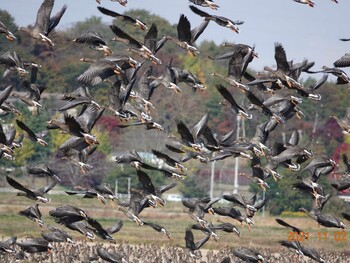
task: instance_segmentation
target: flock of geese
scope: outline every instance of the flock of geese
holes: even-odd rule
[[[133,166],[140,185],[131,189],[130,200],[118,200],[109,184],[95,185],[85,189],[66,191],[68,195],[82,195],[86,198],[96,198],[104,203],[108,200],[118,205],[117,210],[141,227],[148,226],[170,238],[171,234],[164,226],[149,222],[142,217],[142,211],[150,207],[161,207],[167,204],[161,195],[176,186],[176,180],[186,180],[187,170],[184,163],[193,158],[204,163],[237,157],[249,159],[252,175],[246,175],[264,191],[268,191],[270,180],[283,180],[283,169],[308,173],[307,177],[298,176],[298,181],[292,186],[306,194],[312,203],[311,211],[301,208],[317,224],[327,228],[338,228],[345,233],[346,226],[342,219],[321,211],[332,196],[324,191],[318,180],[336,170],[338,164],[327,155],[314,156],[312,150],[300,144],[300,134],[295,129],[287,143],[272,142],[269,138],[272,132],[277,139],[276,128],[295,118],[304,118],[301,102],[313,101],[317,103],[323,98],[316,92],[326,81],[329,75],[337,76],[337,84],[347,84],[350,77],[339,67],[350,67],[349,53],[334,62],[334,67],[324,67],[320,70],[312,70],[314,63],[307,60],[297,63],[288,60],[282,43],[275,43],[276,69],[265,67],[263,72],[254,76],[245,71],[249,65],[258,55],[253,45],[226,43],[227,52],[211,59],[215,61],[229,60],[228,73],[224,76],[215,72],[211,75],[222,82],[214,87],[222,97],[223,109],[248,120],[254,118],[264,120],[257,126],[254,137],[235,140],[235,129],[227,134],[216,134],[210,124],[210,114],[206,113],[192,128],[180,120],[176,122],[178,136],[171,138],[165,146],[166,151],[152,150],[153,155],[164,161],[160,166],[145,162],[137,151],[131,150],[115,158],[116,163]],[[34,133],[29,125],[17,118],[15,124],[9,123],[6,129],[0,126],[0,156],[12,161],[16,151],[24,151],[22,140],[27,139],[46,147],[45,137],[50,129],[57,129],[71,137],[59,147],[57,155],[72,165],[78,166],[83,174],[94,168],[87,162],[98,146],[99,140],[92,132],[95,124],[103,114],[110,114],[123,121],[123,126],[143,126],[148,130],[164,131],[163,127],[153,119],[152,114],[157,108],[152,102],[152,94],[162,87],[181,94],[180,83],[184,83],[195,91],[207,89],[200,78],[188,70],[175,67],[171,60],[166,66],[156,53],[171,42],[192,56],[196,56],[200,51],[195,47],[195,42],[210,22],[238,33],[243,21],[235,21],[200,9],[206,6],[216,11],[220,6],[210,0],[191,0],[190,9],[204,20],[199,26],[192,28],[189,19],[181,14],[177,26],[177,35],[158,36],[157,25],[146,23],[138,19],[99,6],[98,9],[102,14],[123,20],[146,32],[142,43],[114,23],[108,27],[116,36],[111,40],[123,43],[132,56],[117,54],[117,50],[112,50],[98,32],[85,32],[75,38],[73,48],[78,48],[79,44],[88,46],[97,52],[101,52],[101,59],[94,61],[83,59],[90,65],[85,72],[76,77],[77,89],[62,96],[63,105],[59,110],[61,116],[46,123],[47,130],[39,134]],[[44,230],[39,237],[19,241],[14,236],[0,243],[0,259],[10,262],[29,258],[34,254],[53,250],[54,254],[44,254],[43,258],[55,262],[60,258],[65,262],[73,262],[79,254],[87,258],[78,262],[90,262],[101,259],[112,262],[194,262],[201,259],[201,249],[211,239],[218,240],[220,231],[240,236],[240,230],[232,223],[237,221],[253,229],[255,213],[266,205],[268,199],[258,200],[256,194],[249,197],[231,193],[218,198],[183,198],[182,203],[186,212],[194,222],[184,232],[185,246],[172,252],[165,248],[155,248],[150,245],[144,251],[154,251],[150,260],[145,253],[137,259],[137,249],[124,245],[111,245],[108,249],[100,243],[91,250],[90,246],[81,248],[79,243],[69,248],[76,251],[65,256],[68,251],[61,245],[75,241],[67,231],[43,222],[39,204],[51,202],[46,194],[62,180],[51,165],[43,163],[27,168],[28,174],[50,177],[50,183],[39,189],[28,188],[10,176],[6,176],[7,183],[18,191],[18,195],[30,199],[34,204],[18,213],[41,226]],[[24,95],[14,91],[14,85],[3,88],[0,94],[0,107],[4,114],[14,114],[20,117],[20,111],[7,99],[14,98],[30,107],[35,115],[43,106],[40,101],[44,88],[36,84],[37,72],[46,68],[20,57],[17,53],[8,51],[0,56],[0,64],[5,70],[3,78],[18,75]],[[106,228],[84,210],[69,204],[63,204],[48,212],[55,222],[92,240],[96,237],[114,243],[113,235],[122,229],[123,221],[118,219],[114,226]],[[37,18],[33,27],[18,29],[28,34],[38,42],[56,48],[50,34],[64,16],[67,6],[63,6],[57,14],[51,16],[55,0],[44,0],[37,13]],[[202,262],[264,262],[273,261],[272,253],[266,254],[245,246],[219,251],[215,257]],[[327,262],[318,250],[296,240],[282,240],[278,243],[297,255],[296,259],[310,258],[317,262]],[[110,83],[108,105],[100,105],[88,89],[102,82]],[[159,171],[169,178],[169,184],[162,186],[154,185],[151,177],[147,173],[148,169]],[[319,80],[306,88],[298,79],[303,74],[324,74]],[[350,188],[349,168],[339,182],[334,182],[333,187],[340,191]],[[308,238],[305,231],[280,219],[275,219],[278,224]],[[0,21],[0,33],[11,41],[16,41],[16,36]],[[233,90],[240,90],[249,103],[247,107],[233,97]],[[345,133],[349,133],[350,129],[348,124],[334,116]],[[152,75],[153,67],[165,67],[161,76]],[[219,224],[211,222],[209,213],[220,215]],[[195,242],[193,231],[202,231],[204,237]],[[345,254],[339,254],[335,262],[348,262]],[[350,221],[349,211],[343,211],[342,216]],[[229,206],[217,203],[221,199],[227,200]],[[344,163],[350,168],[350,163],[344,154]],[[295,1],[313,6],[311,1]],[[127,0],[117,0],[122,5],[127,5]],[[72,115],[70,109],[77,109],[78,114]],[[280,258],[275,262],[282,262],[286,259]]]

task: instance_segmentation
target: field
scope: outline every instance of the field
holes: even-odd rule
[[[184,211],[181,202],[168,202],[164,208],[147,209],[141,213],[142,220],[159,224],[165,227],[172,234],[170,239],[148,227],[144,226],[140,227],[128,219],[114,207],[109,204],[103,205],[95,199],[86,200],[76,197],[61,195],[50,195],[52,202],[48,204],[40,204],[39,207],[42,213],[45,224],[57,225],[50,217],[48,212],[58,206],[67,203],[83,208],[88,215],[96,219],[105,227],[112,226],[116,219],[121,219],[125,222],[122,229],[114,235],[117,244],[141,245],[150,244],[161,247],[185,247],[184,237],[185,229],[194,222]],[[218,251],[235,247],[248,247],[257,248],[269,251],[289,253],[287,249],[278,244],[278,240],[294,240],[298,238],[288,229],[277,224],[274,218],[268,215],[262,216],[259,212],[254,218],[255,223],[250,232],[246,226],[240,226],[239,222],[229,218],[221,220],[235,224],[241,231],[240,237],[224,232],[219,232],[219,241],[210,240],[204,246],[205,251],[210,250]],[[0,193],[0,221],[0,233],[4,239],[10,236],[17,236],[19,241],[29,237],[39,237],[43,229],[28,219],[18,215],[17,212],[26,208],[33,204],[30,200],[22,197],[17,197],[15,192],[9,193]],[[315,248],[325,253],[335,252],[350,256],[350,231],[342,232],[335,229],[318,228],[317,223],[308,217],[283,217],[283,219],[291,224],[299,227],[310,234],[309,240],[301,240],[303,245]],[[93,246],[103,242],[98,237],[93,241],[87,241],[81,234],[69,230],[70,234],[77,240]],[[214,223],[220,218],[216,215],[207,215],[206,219]],[[195,231],[195,242],[203,237],[203,233]]]

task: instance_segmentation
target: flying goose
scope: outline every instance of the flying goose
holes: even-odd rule
[[[110,252],[105,248],[101,247],[103,246],[98,246],[96,250],[97,251],[97,255],[104,260],[108,262],[127,262],[121,254],[117,254]]]
[[[232,250],[232,254],[237,257],[247,262],[266,262],[266,261],[262,254],[256,250],[243,247],[239,247],[241,248],[235,248]]]
[[[171,237],[171,233],[166,229],[162,226],[158,224],[144,221],[144,225],[151,227],[153,229],[158,232],[163,233],[166,237],[170,239]]]
[[[209,235],[205,235],[205,237],[195,243],[194,240],[194,236],[191,230],[190,229],[186,229],[185,236],[185,240],[186,246],[185,251],[189,254],[191,258],[196,259],[197,259],[201,258],[201,254],[199,253],[199,249],[208,241],[210,237]]]
[[[319,252],[316,249],[307,247],[301,245],[300,248],[300,249],[303,254],[304,255],[316,261],[316,262],[325,263],[326,261],[321,257]]]
[[[121,220],[117,220],[117,222],[111,227],[106,229],[102,227],[100,223],[97,220],[90,218],[87,219],[88,224],[92,227],[92,230],[94,233],[95,234],[101,238],[110,242],[115,243],[115,241],[113,237],[111,235],[116,233],[119,232],[123,225],[123,221]]]
[[[86,32],[81,35],[73,40],[73,42],[80,44],[84,44],[88,45],[94,50],[100,51],[104,52],[104,55],[107,56],[112,54],[113,53],[109,47],[108,48],[107,44],[100,34],[96,33],[98,32],[89,31],[87,32]]]
[[[42,215],[41,211],[39,209],[39,204],[35,204],[24,210],[19,211],[18,214],[22,216],[26,217],[31,220],[35,222],[41,227],[42,227],[44,223],[42,219],[41,220]]]
[[[55,0],[44,0],[38,10],[37,15],[36,21],[34,26],[32,29],[21,27],[20,26],[19,30],[29,33],[31,37],[37,40],[45,43],[51,46],[54,46],[54,44],[48,36],[51,31],[57,26],[66,10],[68,6],[64,5],[62,8],[55,16],[51,17],[51,13],[55,2]]]
[[[347,53],[333,63],[334,67],[350,67],[350,53]]]
[[[310,6],[310,7],[314,7],[315,5],[315,3],[310,0],[292,0],[294,1],[301,4],[306,4]]]
[[[302,235],[307,239],[308,239],[308,235],[307,232],[304,231],[299,228],[296,227],[282,220],[282,219],[277,218],[275,219],[277,223],[281,225],[289,228],[294,232],[299,233],[297,234]]]
[[[46,240],[42,238],[38,238],[34,239],[28,239],[24,241],[18,242],[16,243],[20,248],[23,251],[28,253],[32,253],[49,252],[53,249],[53,246]]]
[[[51,199],[45,197],[44,195],[50,191],[57,183],[57,181],[52,182],[48,185],[42,188],[35,190],[31,190],[25,187],[21,184],[12,178],[8,176],[6,176],[7,182],[14,188],[21,191],[22,192],[17,193],[18,196],[24,196],[31,200],[40,201],[44,203],[50,203]]]
[[[247,111],[237,104],[237,103],[230,92],[222,85],[218,84],[217,86],[216,84],[216,88],[219,92],[229,104],[231,108],[231,110],[243,117],[249,119],[250,119],[253,117],[251,113],[250,115]]]
[[[194,57],[195,57],[198,52],[199,54],[199,52],[195,46],[193,46],[194,43],[198,38],[204,31],[208,25],[209,21],[205,21],[195,28],[191,30],[191,26],[190,22],[187,17],[183,14],[181,14],[177,27],[177,32],[178,36],[176,37],[168,36],[164,36],[164,39],[173,41],[173,42],[181,48],[186,49],[189,54]]]
[[[17,119],[16,118],[16,122],[18,126],[18,127],[26,133],[26,137],[31,140],[31,141],[36,142],[43,146],[47,146],[48,145],[46,141],[42,138],[48,134],[45,131],[40,133],[35,134],[28,126],[21,121]]]
[[[142,186],[141,190],[143,195],[148,199],[150,205],[154,207],[158,206],[156,205],[164,206],[166,202],[161,196],[163,193],[175,187],[177,183],[171,183],[171,184],[158,187],[155,187],[152,182],[149,176],[144,172],[140,170],[137,170],[137,174],[139,181],[140,182]]]
[[[207,222],[204,218],[206,213],[210,214],[214,214],[215,212],[215,208],[211,207],[221,199],[219,198],[212,199],[209,197],[205,197],[203,198],[184,198],[181,200],[183,205],[187,208],[188,208],[188,213],[191,218],[198,223],[203,226],[207,226]]]
[[[17,241],[17,237],[10,237],[10,238],[4,241],[0,241],[0,253],[6,253],[15,254],[16,252],[13,246],[16,242]]]
[[[6,52],[0,56],[0,65],[4,66],[6,69],[3,75],[3,79],[13,74],[17,73],[20,77],[25,77],[28,73],[28,72],[25,68],[24,62],[22,60],[17,54],[14,50],[12,54],[10,53],[12,52],[8,51]]]
[[[118,27],[114,25],[110,25],[110,28],[112,31],[117,37],[116,37],[111,40],[121,42],[128,46],[129,46],[131,52],[135,52],[136,53],[142,57],[147,59],[157,65],[161,64],[161,60],[155,56],[155,54],[156,50],[152,50],[151,51],[152,47],[147,47],[146,44],[142,44],[138,41],[126,33],[121,29]],[[147,34],[145,38],[146,39],[152,35],[152,36],[157,35],[157,31],[155,26],[153,26]]]
[[[49,225],[45,226],[47,227],[48,231],[42,231],[41,234],[43,238],[49,242],[66,242],[73,243],[73,238],[65,231],[56,227]]]
[[[219,25],[219,26],[226,27],[237,33],[239,33],[239,28],[236,26],[245,23],[242,21],[234,21],[222,16],[211,15],[203,11],[192,5],[191,5],[189,6],[192,11],[198,15],[205,18],[206,21],[213,21]]]
[[[192,2],[194,4],[204,7],[209,7],[214,10],[217,10],[219,8],[219,4],[218,6],[213,0],[190,0],[190,2]]]
[[[4,34],[6,38],[10,41],[14,41],[16,38],[12,32],[8,30],[8,29],[0,20],[0,34]]]
[[[146,23],[136,18],[131,17],[131,16],[120,14],[118,13],[103,7],[97,7],[100,12],[104,14],[121,20],[134,25],[135,26],[139,27],[142,30],[147,30],[148,28],[146,25]]]

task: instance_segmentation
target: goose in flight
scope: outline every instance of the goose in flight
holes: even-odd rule
[[[195,13],[200,16],[205,18],[206,21],[213,21],[219,25],[219,26],[226,27],[237,33],[239,33],[239,29],[237,25],[240,25],[244,23],[243,21],[234,21],[222,16],[211,15],[203,11],[192,5],[190,5],[190,9]]]
[[[195,57],[198,52],[199,54],[199,52],[196,47],[193,46],[194,43],[198,38],[204,31],[208,25],[209,21],[203,21],[200,25],[195,28],[191,30],[191,26],[190,22],[187,17],[183,14],[180,17],[177,27],[177,31],[178,35],[177,37],[168,36],[164,36],[163,39],[172,41],[181,48],[186,49],[189,54],[194,57]]]
[[[12,41],[16,39],[16,38],[12,32],[8,30],[8,29],[5,24],[3,24],[0,20],[0,34],[4,34],[6,38],[10,41]]]
[[[110,0],[113,2],[118,2],[120,5],[125,6],[127,5],[128,1],[129,0]],[[101,4],[101,0],[97,0],[95,1],[99,4]]]
[[[73,40],[73,42],[80,44],[84,44],[88,45],[94,50],[100,51],[104,52],[104,55],[107,56],[112,54],[113,53],[109,47],[108,48],[107,44],[100,34],[96,33],[98,32],[89,31],[87,32],[86,32],[81,35]]]
[[[214,10],[217,10],[219,8],[219,4],[218,6],[213,0],[191,0],[189,1],[197,5],[204,7],[208,7]]]
[[[136,18],[126,15],[120,14],[118,13],[103,7],[97,7],[100,12],[104,14],[121,20],[131,24],[138,27],[142,30],[147,30],[148,28],[146,25],[146,23]]]
[[[306,4],[310,6],[310,7],[314,7],[315,5],[315,3],[310,0],[292,0],[295,2],[302,4]]]
[[[50,191],[57,183],[56,181],[51,182],[50,184],[44,187],[37,190],[31,190],[25,187],[21,184],[12,178],[8,176],[6,176],[7,182],[14,188],[21,191],[22,192],[17,193],[18,196],[24,196],[31,200],[40,201],[44,203],[50,203],[51,199],[45,197],[44,195]]]
[[[53,42],[48,36],[51,31],[57,26],[66,10],[68,6],[64,5],[62,8],[55,16],[51,17],[51,13],[55,2],[55,0],[44,0],[39,9],[38,9],[36,21],[34,27],[31,29],[23,27],[20,27],[19,30],[29,33],[31,37],[39,41],[49,44],[50,46],[54,46]]]

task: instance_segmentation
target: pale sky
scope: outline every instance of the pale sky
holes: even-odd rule
[[[282,43],[286,51],[288,60],[299,62],[305,58],[316,62],[315,70],[321,69],[323,65],[332,67],[332,63],[346,53],[350,53],[350,42],[341,42],[338,38],[350,38],[349,18],[350,0],[339,0],[339,5],[329,0],[314,0],[316,6],[312,9],[306,5],[299,4],[291,0],[214,0],[221,7],[217,10],[199,7],[207,13],[224,16],[233,20],[243,20],[244,24],[240,26],[240,34],[235,33],[226,28],[220,27],[216,23],[211,23],[198,41],[206,39],[213,40],[218,44],[225,41],[255,45],[260,59],[255,59],[249,66],[254,69],[260,71],[266,66],[274,66],[274,42]],[[176,24],[181,14],[186,14],[194,27],[203,20],[188,8],[190,2],[186,0],[130,0],[126,8],[117,3],[106,0],[101,0],[101,6],[108,8],[120,13],[132,9],[146,9],[169,20],[172,24]],[[95,0],[56,0],[53,14],[65,4],[69,6],[57,29],[68,27],[77,21],[81,21],[94,15],[103,17],[103,21],[110,23],[113,19],[103,15],[96,9],[98,5]],[[19,26],[26,26],[35,22],[37,10],[42,2],[41,0],[1,0],[0,9],[4,9],[10,12]],[[349,69],[344,70],[349,73]]]

